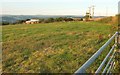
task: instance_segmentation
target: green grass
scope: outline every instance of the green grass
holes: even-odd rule
[[[13,25],[3,26],[2,28],[3,36],[2,34],[3,56],[3,72],[24,72],[28,73],[31,72],[33,73],[40,72],[61,73],[67,73],[65,72],[72,73],[74,72],[87,60],[110,38],[109,34],[113,35],[115,31],[116,30],[111,28],[113,28],[113,26],[108,24],[95,22],[60,22],[58,23],[36,24],[26,25]],[[101,39],[100,40],[99,35],[102,35],[103,38]],[[94,72],[94,67],[93,70]]]

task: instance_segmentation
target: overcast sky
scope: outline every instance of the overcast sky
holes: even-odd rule
[[[1,4],[2,4],[1,6],[2,10],[0,10],[1,13],[0,14],[4,14],[21,15],[85,15],[85,12],[89,9],[87,8],[93,5],[95,5],[95,15],[100,15],[98,16],[106,15],[104,16],[109,15],[114,15],[118,13],[118,3],[120,0],[2,0],[2,1],[0,0]]]

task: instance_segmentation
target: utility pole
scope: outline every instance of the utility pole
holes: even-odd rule
[[[94,8],[95,10],[94,6],[95,8],[94,4],[93,6],[88,7],[88,14],[86,11],[86,15],[90,16],[89,17],[89,20],[92,18],[90,17],[94,18]]]
[[[92,18],[94,18],[94,12],[95,6],[93,4],[92,9]]]
[[[89,18],[91,18],[91,7],[87,7],[89,8]]]
[[[90,14],[89,19],[91,15],[92,18],[94,18],[94,12],[95,6],[93,4],[92,6],[87,8],[89,8],[89,16]]]

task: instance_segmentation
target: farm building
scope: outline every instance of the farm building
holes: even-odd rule
[[[25,22],[27,24],[35,24],[39,23],[39,19],[31,19]]]

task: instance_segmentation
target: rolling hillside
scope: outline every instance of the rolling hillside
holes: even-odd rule
[[[3,72],[8,72],[6,73],[13,72],[17,72],[36,73],[42,73],[46,72],[55,73],[67,73],[65,72],[71,73],[75,72],[78,68],[106,42],[116,30],[116,29],[115,25],[105,24],[107,23],[91,22],[86,22],[88,23],[82,22],[61,22],[57,23],[38,24],[24,25],[15,25],[3,26],[3,37],[2,35],[3,41]],[[109,46],[103,54],[95,63],[97,63],[104,58],[104,54],[106,54],[107,53],[110,46]],[[92,67],[87,71],[91,72],[94,72],[99,65],[99,64],[95,66],[97,67]],[[98,37],[101,36],[102,36],[102,38]]]

